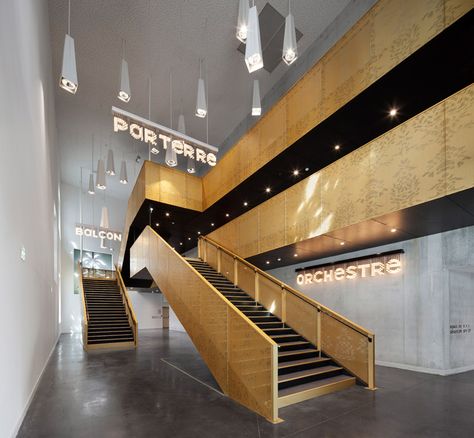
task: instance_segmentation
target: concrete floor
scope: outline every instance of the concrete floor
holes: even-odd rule
[[[359,386],[281,409],[280,416],[286,421],[277,425],[273,425],[219,393],[217,386],[185,333],[155,330],[141,332],[138,350],[84,353],[78,336],[62,335],[42,378],[37,392],[20,430],[18,437],[114,438],[127,437],[219,437],[385,437],[474,437],[474,371],[448,377],[441,377],[382,367],[377,367],[377,391],[371,392]]]

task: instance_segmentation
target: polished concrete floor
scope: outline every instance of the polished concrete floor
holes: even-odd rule
[[[382,367],[377,368],[378,391],[370,392],[359,386],[281,409],[280,416],[286,421],[275,426],[220,394],[218,387],[185,333],[155,330],[141,332],[138,350],[84,353],[78,336],[62,335],[41,382],[19,433],[19,437],[115,438],[126,437],[196,437],[201,438],[252,437],[256,438],[275,437],[474,437],[474,372],[447,377],[441,377]]]

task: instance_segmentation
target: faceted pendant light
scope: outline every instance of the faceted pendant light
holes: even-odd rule
[[[298,57],[296,34],[294,19],[290,9],[290,3],[289,5],[289,13],[285,20],[285,27],[283,47],[282,58],[284,62],[288,65],[292,64]]]
[[[63,58],[61,74],[59,83],[60,87],[72,94],[75,94],[78,88],[78,82],[76,65],[75,50],[74,39],[70,35],[70,17],[71,9],[70,0],[69,0],[68,5],[68,30],[65,36],[64,46],[63,51]]]
[[[121,76],[120,87],[118,95],[118,98],[124,102],[129,102],[131,97],[131,95],[129,77],[128,62],[124,59],[122,59],[121,68]]]
[[[204,80],[200,77],[198,81],[198,91],[197,96],[196,111],[195,115],[201,118],[205,118],[207,114],[207,106],[205,93],[205,89]]]
[[[236,35],[237,39],[244,43],[246,42],[248,30],[248,24],[249,4],[248,0],[239,0],[239,8]]]
[[[106,188],[106,179],[104,161],[101,159],[99,159],[98,162],[97,170],[96,187],[101,190],[105,190]]]
[[[123,160],[121,164],[120,177],[120,183],[125,184],[129,183],[128,182],[128,179],[126,166],[126,162],[124,161]]]
[[[107,161],[107,165],[106,170],[107,175],[114,176],[115,174],[115,169],[114,160],[113,151],[114,150],[110,149],[108,151]]]
[[[65,34],[65,39],[63,53],[63,58],[61,75],[59,84],[61,88],[62,88],[70,93],[75,94],[77,90],[78,86],[77,72],[76,68],[75,49],[74,40],[69,34]]]
[[[253,86],[253,90],[252,111],[252,116],[260,116],[261,114],[261,102],[260,95],[259,82],[258,80],[254,80]]]
[[[105,206],[102,207],[101,216],[100,227],[106,229],[110,228],[109,227],[109,219],[108,208]]]
[[[263,60],[261,44],[258,13],[256,5],[249,9],[248,24],[248,30],[245,54],[245,60],[249,73],[251,73],[260,69],[263,67]]]
[[[193,174],[196,172],[195,164],[195,160],[193,158],[189,157],[188,158],[187,165],[187,169],[188,173]]]
[[[90,174],[89,181],[88,192],[90,195],[94,195],[95,194],[94,183],[94,177],[92,171]]]
[[[178,118],[178,131],[183,134],[185,135],[186,133],[185,123],[184,116],[183,114],[180,114]]]
[[[177,156],[176,152],[173,147],[172,143],[168,143],[168,145],[166,151],[165,160],[166,164],[170,167],[174,167],[178,164],[177,160]]]

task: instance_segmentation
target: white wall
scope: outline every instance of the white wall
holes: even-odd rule
[[[162,316],[163,296],[161,293],[147,293],[132,291],[132,290],[128,292],[138,323],[139,330],[155,329],[163,327],[163,314]]]
[[[82,311],[80,295],[74,295],[74,272],[73,253],[75,248],[80,248],[80,237],[75,235],[75,224],[80,222],[80,188],[61,182],[61,191],[62,231],[62,246],[61,250],[62,266],[62,333],[81,332]],[[97,190],[95,195],[89,195],[84,188],[82,199],[83,223],[99,226],[101,211],[104,201],[109,211],[110,228],[119,231],[123,231],[127,205],[127,201],[108,197],[104,198],[105,193],[101,193]],[[119,252],[120,242],[110,242],[109,246],[114,250],[100,249],[100,240],[90,237],[83,237],[83,250],[102,252],[108,251],[112,254],[114,264]],[[77,173],[78,184],[80,180],[80,169],[78,166]]]
[[[382,364],[442,374],[474,368],[474,227],[465,228],[352,253],[272,270],[269,273],[357,323],[376,333],[376,360]],[[324,263],[387,251],[403,248],[402,263],[402,273],[380,277],[338,281],[300,286],[296,283],[296,268]],[[467,324],[465,333],[450,333],[450,325]]]
[[[2,313],[0,320],[0,331],[3,335],[0,350],[1,359],[0,366],[0,438],[15,436],[37,382],[57,341],[59,331],[58,314],[60,261],[58,224],[59,214],[58,161],[53,92],[53,80],[49,39],[49,28],[46,0],[11,0],[0,2],[0,239],[2,246],[0,253],[0,266]],[[20,261],[20,249],[24,245],[26,252],[26,261]]]

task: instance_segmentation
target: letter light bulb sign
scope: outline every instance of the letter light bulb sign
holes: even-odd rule
[[[135,140],[146,143],[150,146],[152,154],[158,154],[161,148],[166,151],[169,147],[173,148],[177,155],[182,155],[186,160],[189,158],[212,167],[216,165],[218,148],[195,139],[179,132],[115,107],[112,107],[113,121],[113,128],[115,133],[126,132]]]
[[[391,276],[402,272],[402,266],[401,255],[404,250],[398,250],[387,253],[364,257],[363,258],[347,260],[330,264],[326,264],[297,269],[296,271],[296,281],[299,286],[357,280],[372,277],[376,277]]]

